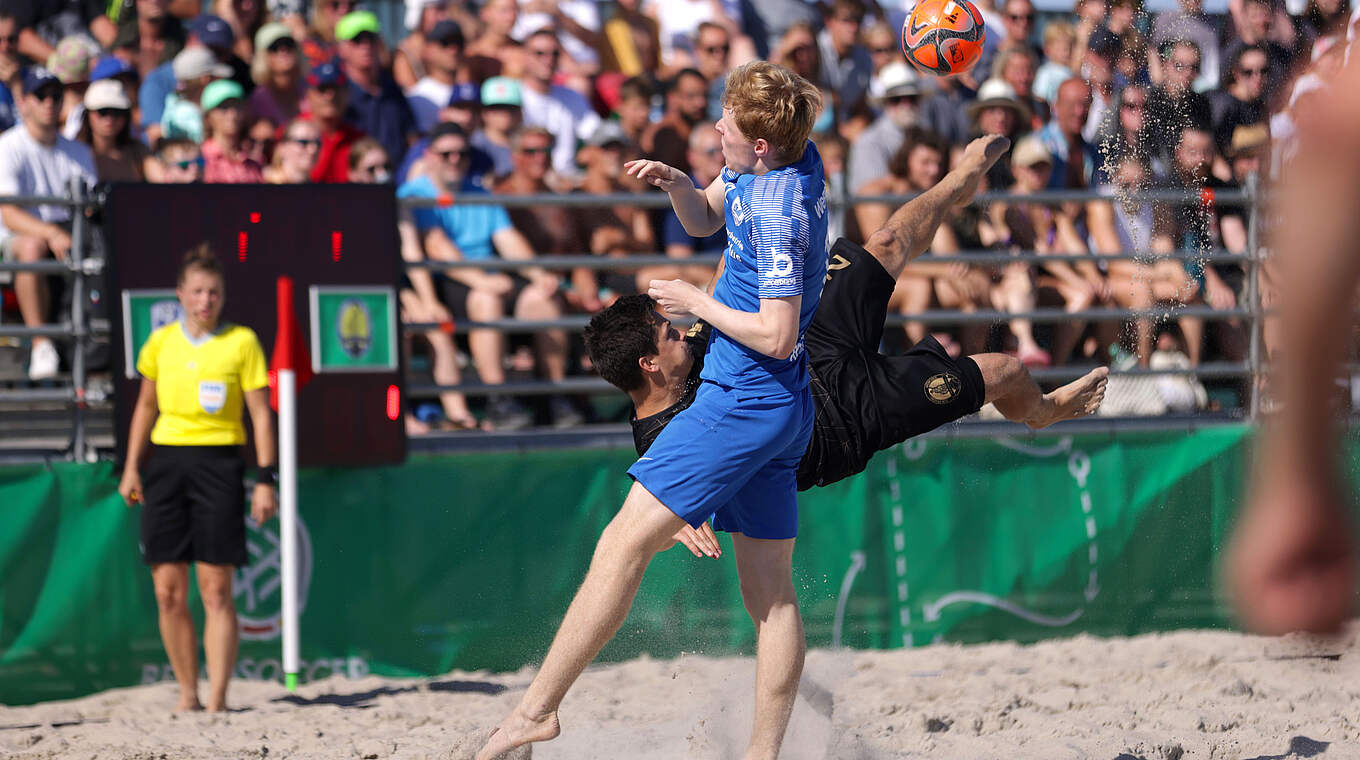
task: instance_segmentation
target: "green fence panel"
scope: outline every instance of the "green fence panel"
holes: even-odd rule
[[[1109,635],[1232,623],[1217,589],[1216,563],[1243,490],[1251,429],[1231,425],[1192,432],[914,441],[878,455],[863,475],[802,495],[795,575],[810,645],[881,648],[1005,638],[1026,641],[1081,632]],[[301,474],[301,635],[304,682],[337,674],[427,676],[459,669],[514,669],[540,659],[589,563],[594,542],[628,491],[630,452],[616,449],[413,457],[397,468],[307,470]],[[109,463],[0,468],[0,704],[18,704],[171,678],[156,627],[155,598],[137,547],[139,510],[123,507]],[[606,660],[697,651],[720,655],[753,651],[753,631],[742,606],[730,545],[722,560],[694,558],[680,546],[654,560],[624,627],[601,655]],[[273,522],[249,532],[251,565],[238,571],[235,589],[243,636],[238,677],[280,679],[278,523]]]

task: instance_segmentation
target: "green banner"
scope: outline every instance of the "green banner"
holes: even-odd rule
[[[802,495],[795,573],[810,645],[884,648],[1005,638],[1026,641],[1086,632],[1105,636],[1232,624],[1216,577],[1219,555],[1243,490],[1250,428],[1220,427],[1195,432],[915,441],[878,455],[863,475]],[[593,544],[627,492],[629,451],[589,450],[416,457],[392,468],[306,470],[301,475],[301,635],[304,681],[337,674],[434,675],[456,668],[510,670],[540,659],[590,560]],[[172,677],[159,639],[151,580],[137,553],[138,511],[122,506],[110,464],[0,467],[0,704],[21,704]],[[720,560],[696,559],[679,546],[658,556],[649,570],[631,614],[601,658],[670,657],[682,651],[721,655],[753,652],[753,630],[742,607],[731,551]],[[250,530],[251,566],[238,571],[235,590],[243,631],[238,677],[280,679],[278,522]]]
[[[134,380],[137,376],[136,361],[140,350],[152,332],[181,318],[183,312],[174,289],[126,289],[122,291],[123,307],[124,365],[127,377]]]
[[[310,291],[311,352],[314,372],[388,372],[397,368],[397,318],[395,294],[391,287],[329,286],[312,286]]]

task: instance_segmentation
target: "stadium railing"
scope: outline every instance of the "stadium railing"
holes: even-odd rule
[[[72,249],[66,261],[0,262],[0,275],[25,271],[64,276],[71,282],[71,306],[58,323],[35,328],[0,321],[0,340],[27,340],[40,335],[70,342],[71,374],[35,387],[19,375],[0,376],[0,449],[25,451],[37,458],[64,457],[89,461],[111,447],[111,383],[107,377],[91,376],[85,365],[85,350],[90,343],[109,340],[108,321],[92,320],[84,305],[88,280],[103,273],[104,260],[93,254],[96,224],[84,213],[73,214]],[[1144,318],[1161,322],[1181,317],[1245,320],[1249,331],[1249,351],[1245,362],[1216,361],[1185,369],[1114,368],[1112,375],[1191,375],[1204,380],[1248,380],[1246,405],[1237,416],[1255,420],[1262,409],[1258,389],[1263,366],[1260,270],[1265,257],[1260,236],[1262,206],[1260,188],[1254,178],[1242,189],[1210,195],[1178,190],[1153,190],[1131,195],[1131,201],[1246,208],[1249,246],[1243,255],[1220,251],[1178,251],[1170,257],[1209,263],[1242,263],[1246,270],[1245,294],[1239,307],[1226,311],[1198,305],[1137,310],[1105,308],[1071,312],[1051,308],[1022,312],[932,310],[917,316],[890,315],[886,324],[896,327],[916,318],[936,324],[999,323],[1018,318],[1044,325],[1068,320],[1119,321]],[[406,208],[464,205],[498,205],[509,208],[552,206],[603,207],[628,204],[643,208],[670,208],[665,194],[566,194],[517,196],[481,194],[430,199],[400,199]],[[492,386],[469,382],[453,385],[408,381],[407,402],[435,399],[440,392],[456,390],[474,397],[494,393],[529,396],[553,394],[608,395],[619,393],[598,377],[570,377],[563,382],[524,381]],[[1147,250],[1111,254],[1040,255],[1033,251],[976,250],[949,256],[931,255],[930,262],[982,264],[1129,260],[1150,261],[1155,257]],[[716,264],[717,256],[679,260],[660,254],[636,255],[621,259],[583,254],[539,256],[531,264],[551,270],[635,268],[655,264]],[[503,320],[452,324],[408,323],[401,327],[407,335],[434,329],[461,331],[479,328],[525,333],[558,327],[579,333],[590,320],[587,315],[573,315],[554,320]],[[976,203],[1023,202],[1054,204],[1070,201],[1110,200],[1110,195],[1087,191],[1048,191],[1031,195],[982,193]],[[91,210],[100,207],[99,199],[84,187],[73,187],[65,197],[0,197],[0,204],[55,205]],[[28,435],[4,422],[5,413],[39,406],[47,411],[48,425]],[[526,263],[495,259],[472,262],[422,262],[406,266],[443,270],[468,267],[514,271]],[[902,203],[914,196],[832,197],[828,201],[833,214],[864,202]],[[1067,365],[1032,370],[1040,383],[1077,377],[1090,367]],[[1173,428],[1208,418],[1191,416],[1189,422],[1167,420]]]

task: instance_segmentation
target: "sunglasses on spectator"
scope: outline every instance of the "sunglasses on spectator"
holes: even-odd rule
[[[889,45],[884,47],[878,47],[870,48],[870,53],[873,55],[885,55],[894,54],[897,49],[893,46]]]
[[[367,165],[362,165],[358,167],[358,171],[370,174],[380,171],[390,173],[391,171],[391,164],[383,162],[385,163],[379,163]]]
[[[1201,67],[1199,62],[1190,62],[1176,61],[1172,64],[1177,71],[1199,71]]]
[[[169,166],[175,167],[183,171],[193,168],[203,169],[204,164],[204,160],[201,155],[191,159],[169,162]]]
[[[918,95],[897,95],[883,98],[884,104],[891,106],[906,103],[910,103],[915,104],[918,100]]]
[[[286,141],[296,144],[305,148],[319,149],[322,142],[320,139],[303,138],[290,137]]]
[[[701,52],[711,55],[727,55],[730,51],[730,44],[722,44],[724,45],[704,46],[700,47]]]
[[[12,35],[8,35],[0,36],[0,42],[6,43],[12,46],[17,45],[19,41],[19,34],[14,34]]]
[[[457,150],[452,150],[433,153],[445,162],[460,161],[466,157],[471,151],[467,148],[462,148]]]
[[[55,86],[46,86],[30,94],[32,97],[39,101],[44,101],[50,99],[59,99],[62,94],[62,88]]]
[[[298,46],[294,39],[285,37],[275,41],[267,47],[267,52],[271,53],[290,52],[295,52]]]
[[[1255,68],[1249,69],[1243,68],[1239,70],[1239,74],[1246,77],[1262,76],[1267,72],[1267,68]]]
[[[1006,14],[1009,19],[1016,22],[1033,22],[1035,15],[1031,13],[1029,14]]]
[[[379,39],[378,35],[369,31],[365,31],[359,33],[352,38],[352,42],[359,44],[369,44],[376,43]]]
[[[559,57],[561,53],[560,49],[555,48],[551,49],[530,49],[530,53],[536,57],[549,58],[555,58]]]
[[[1145,103],[1142,101],[1126,101],[1121,104],[1122,109],[1133,111],[1142,111],[1145,107]]]
[[[353,11],[357,7],[357,3],[353,0],[333,0],[326,5],[333,11],[339,11],[343,10],[347,12]]]
[[[518,153],[531,156],[536,155],[548,156],[551,153],[551,149],[547,147],[522,147],[517,150]]]
[[[104,118],[127,117],[130,113],[127,109],[109,108],[101,108],[93,111],[94,114]]]

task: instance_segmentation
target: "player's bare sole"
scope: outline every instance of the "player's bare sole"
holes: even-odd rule
[[[556,711],[536,719],[523,716],[516,709],[492,733],[485,744],[476,756],[476,760],[493,760],[518,747],[532,743],[551,740],[561,733]]]
[[[1030,420],[1026,420],[1027,425],[1035,429],[1043,428],[1060,421],[1088,416],[1096,412],[1103,400],[1107,388],[1109,371],[1107,367],[1098,367],[1080,378],[1044,395],[1044,410]]]

